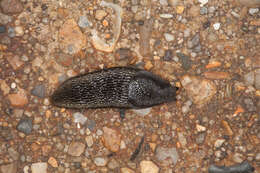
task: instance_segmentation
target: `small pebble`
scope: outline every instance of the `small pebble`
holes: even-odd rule
[[[164,36],[167,42],[168,41],[169,42],[174,40],[174,36],[173,35],[168,33],[164,33]]]
[[[0,26],[0,33],[5,33],[6,31],[6,30],[5,26]]]
[[[239,153],[235,153],[233,156],[233,161],[237,163],[239,163],[243,162],[243,155]]]
[[[9,164],[4,164],[0,166],[0,171],[3,173],[16,173],[17,171],[17,164],[15,163],[11,163]]]
[[[92,24],[88,19],[86,16],[80,16],[79,19],[78,23],[79,27],[84,28],[86,28],[92,26]]]
[[[17,126],[17,130],[26,134],[27,135],[28,135],[32,132],[33,126],[32,128],[33,124],[32,126],[32,120],[28,118],[24,118],[26,119],[21,119],[18,124]]]
[[[166,0],[161,0],[159,1],[162,6],[167,6],[168,5],[168,1]]]
[[[73,112],[74,123],[79,123],[83,125],[85,124],[88,119],[88,118],[81,113],[79,112],[75,112],[74,114]]]
[[[100,157],[96,157],[94,160],[95,165],[98,166],[105,166],[107,164],[108,160],[105,158]]]
[[[203,7],[200,8],[200,14],[202,15],[206,15],[208,13],[208,9],[207,8],[203,6]]]
[[[104,10],[97,10],[95,14],[95,18],[98,20],[102,20],[107,14]]]
[[[259,12],[259,8],[250,8],[249,11],[250,14],[253,15]]]
[[[11,88],[14,89],[16,88],[16,83],[12,82],[11,84]]]
[[[203,6],[208,3],[208,0],[198,0],[199,4],[200,2],[202,7]]]
[[[174,165],[176,164],[179,158],[178,152],[177,151],[175,147],[168,148],[159,146],[159,147],[156,148],[155,155],[157,159],[157,160],[169,165],[173,164]]]
[[[23,27],[19,26],[17,26],[14,28],[16,36],[18,36],[19,37],[24,35],[24,32]]]
[[[158,173],[159,171],[159,167],[151,161],[147,161],[143,160],[144,161],[141,161],[140,165],[141,173]]]
[[[172,60],[173,56],[173,54],[171,50],[166,50],[164,55],[163,58],[164,61],[168,61]]]
[[[79,156],[83,153],[85,148],[85,144],[84,144],[80,142],[72,142],[69,146],[68,150],[68,154],[72,156]]]
[[[115,169],[119,167],[120,166],[117,160],[113,159],[109,161],[108,166],[109,169]]]
[[[219,30],[220,29],[220,25],[222,24],[219,23],[215,23],[214,22],[213,27],[215,30]]]
[[[93,143],[94,145],[93,137],[91,136],[87,136],[85,139],[86,142],[88,147],[92,147]]]
[[[133,109],[133,113],[134,112],[139,115],[142,116],[148,115],[151,111],[151,108],[145,108],[143,109]]]
[[[37,162],[39,163],[34,163],[31,165],[31,169],[32,173],[47,173],[47,167],[48,167],[47,163],[43,162]]]
[[[225,139],[217,139],[214,145],[216,149],[217,148],[220,148],[223,144],[225,141]]]
[[[203,143],[205,139],[206,133],[199,133],[197,137],[196,138],[196,143],[199,144],[203,144]]]
[[[168,19],[173,18],[173,15],[171,14],[160,14],[160,17],[163,18]]]
[[[15,31],[13,27],[9,27],[8,30],[8,36],[12,38],[16,36],[16,35]]]
[[[136,172],[128,168],[125,167],[120,169],[121,173],[134,173]]]
[[[197,123],[196,128],[198,132],[202,132],[206,131],[206,127],[203,126],[198,124]]]
[[[40,98],[44,98],[46,93],[45,85],[43,84],[39,84],[41,85],[37,85],[32,89],[31,94]]]

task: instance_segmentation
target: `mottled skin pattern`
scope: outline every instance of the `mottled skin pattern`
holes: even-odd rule
[[[176,92],[176,87],[170,85],[170,83],[147,71],[139,69],[127,67],[114,67],[89,73],[71,78],[62,83],[53,94],[50,99],[53,105],[60,107],[71,108],[140,108],[145,108],[175,100]]]

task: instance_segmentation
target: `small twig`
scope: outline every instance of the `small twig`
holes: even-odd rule
[[[137,147],[131,156],[130,160],[133,161],[135,160],[137,156],[140,152],[143,144],[144,142],[144,135],[141,139],[141,140]]]
[[[253,173],[255,169],[247,162],[249,161],[243,161],[242,163],[229,166],[223,166],[211,165],[208,170],[209,173]]]

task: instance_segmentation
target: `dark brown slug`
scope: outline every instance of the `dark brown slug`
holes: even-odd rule
[[[62,83],[50,98],[52,104],[59,107],[72,108],[145,108],[164,103],[176,100],[176,92],[177,88],[173,86],[167,81],[147,71],[129,67],[115,67],[92,72],[77,76],[69,79]]]

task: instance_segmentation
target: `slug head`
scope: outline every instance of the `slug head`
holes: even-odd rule
[[[141,71],[135,76],[131,82],[130,81],[128,95],[129,101],[134,107],[139,108],[143,108],[168,102],[176,100],[176,92],[178,88],[173,86],[171,86],[169,82],[164,80],[157,76],[156,76],[149,72],[143,71]]]

